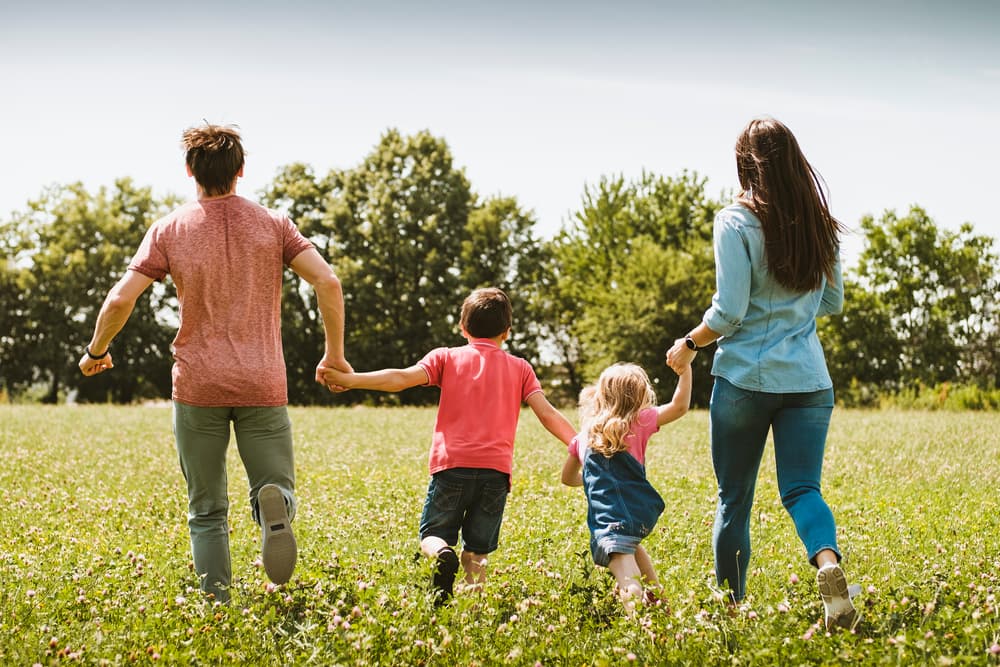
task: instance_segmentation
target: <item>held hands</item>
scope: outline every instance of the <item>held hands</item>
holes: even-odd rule
[[[337,381],[345,379],[354,372],[352,366],[344,359],[331,360],[324,356],[316,370],[315,380],[324,386],[332,392],[337,393],[344,392],[350,388]]]
[[[675,340],[674,345],[666,352],[666,364],[679,375],[690,369],[690,365],[697,354],[697,352],[688,348],[685,342],[685,338],[680,338]]]

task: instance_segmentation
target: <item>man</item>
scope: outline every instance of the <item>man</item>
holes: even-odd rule
[[[174,363],[172,372],[173,430],[189,497],[189,525],[194,565],[203,590],[224,603],[230,599],[231,570],[228,535],[228,502],[225,458],[232,422],[239,452],[248,476],[253,517],[262,526],[262,562],[271,581],[281,584],[290,580],[298,553],[290,523],[296,511],[291,427],[287,413],[287,384],[281,340],[280,309],[282,274],[286,265],[314,287],[325,330],[325,353],[317,369],[317,382],[325,383],[320,373],[325,368],[352,370],[343,355],[344,306],[341,284],[329,265],[286,216],[236,195],[236,181],[243,175],[244,153],[239,133],[233,128],[206,124],[183,132],[188,175],[195,178],[198,197],[151,225],[125,274],[107,295],[79,366],[84,375],[94,375],[114,367],[109,346],[132,312],[138,298],[152,282],[171,275],[178,293],[180,324],[173,346]]]

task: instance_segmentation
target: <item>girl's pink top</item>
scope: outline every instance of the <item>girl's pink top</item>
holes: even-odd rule
[[[645,455],[648,439],[660,429],[657,423],[657,408],[651,407],[640,411],[628,434],[625,438],[629,453],[641,464],[645,465]],[[587,448],[580,446],[581,434],[577,434],[568,445],[568,453],[577,458],[583,463]]]

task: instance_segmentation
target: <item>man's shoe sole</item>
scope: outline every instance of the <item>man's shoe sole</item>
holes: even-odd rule
[[[269,483],[261,488],[258,495],[258,507],[262,530],[262,559],[265,571],[272,582],[279,584],[285,583],[291,578],[297,559],[297,545],[291,528],[284,497],[279,487]]]

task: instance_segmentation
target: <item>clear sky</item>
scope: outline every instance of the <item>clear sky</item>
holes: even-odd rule
[[[736,186],[732,146],[741,128],[753,115],[772,115],[793,128],[808,158],[829,184],[833,213],[854,228],[862,215],[919,204],[944,228],[971,221],[978,232],[1000,238],[995,165],[1000,148],[1000,2],[993,0],[883,0],[824,2],[519,1],[220,2],[59,2],[6,0],[0,7],[0,217],[22,207],[49,184],[81,181],[93,190],[126,175],[158,194],[193,195],[179,147],[180,132],[203,120],[240,125],[249,155],[241,192],[253,196],[287,162],[307,162],[319,173],[356,165],[390,126],[407,133],[425,129],[446,139],[477,193],[512,195],[536,214],[543,235],[556,230],[579,205],[584,185],[612,173],[678,175],[684,168],[706,176],[711,195]]]

